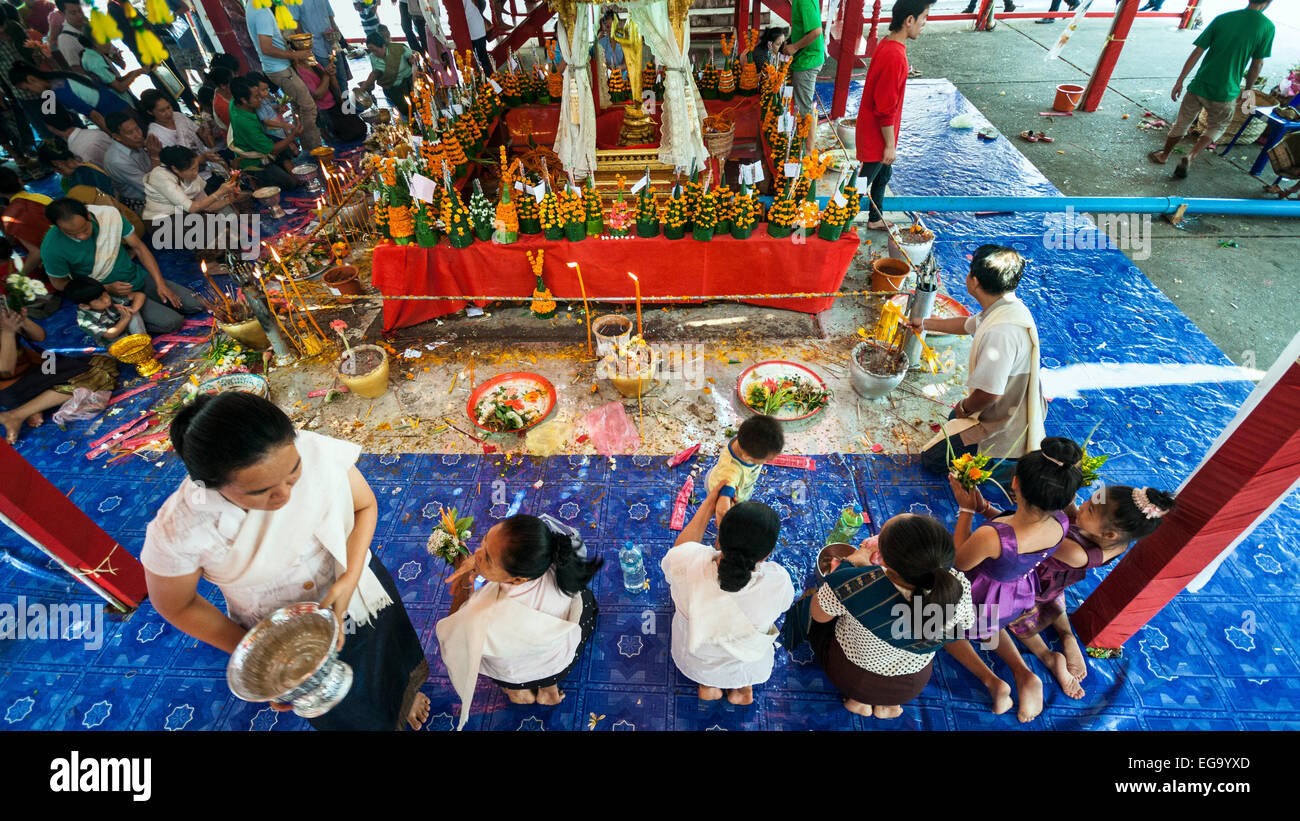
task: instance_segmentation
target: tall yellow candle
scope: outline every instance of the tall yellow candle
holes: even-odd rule
[[[280,266],[284,276],[284,281],[297,298],[302,307],[302,311],[306,316],[323,341],[327,338],[307,309],[306,303],[289,271],[274,248],[263,242],[264,246],[270,250],[274,259]],[[286,289],[284,294],[288,303],[288,293]]]
[[[575,262],[568,262],[567,266],[575,269],[578,280],[583,301],[588,344],[588,350],[589,356],[593,355],[592,336],[589,308],[584,285],[579,265]]]
[[[638,336],[643,337],[641,306],[641,297],[638,277],[633,273],[629,271],[628,276],[635,282],[635,292]]]

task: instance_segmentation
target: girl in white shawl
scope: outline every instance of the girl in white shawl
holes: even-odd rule
[[[417,730],[429,713],[429,699],[418,691],[429,675],[427,661],[391,576],[369,549],[379,512],[375,496],[354,464],[361,451],[357,445],[296,429],[277,406],[251,394],[228,393],[200,397],[177,415],[170,429],[171,439],[189,474],[148,527],[142,558],[151,602],[163,618],[184,633],[231,653],[249,629],[278,608],[307,600],[332,608],[346,621],[339,657],[353,668],[353,683],[345,699],[328,712],[310,721],[316,729],[397,730],[404,721]],[[210,580],[222,591],[228,613],[223,613],[196,591],[200,577]]]
[[[748,501],[731,507],[718,528],[718,550],[699,543],[713,515],[722,486],[712,491],[660,563],[675,605],[671,646],[673,660],[684,675],[699,684],[699,699],[709,701],[726,697],[731,704],[746,705],[753,703],[752,686],[769,680],[774,662],[775,620],[791,606],[795,592],[788,572],[778,563],[765,561],[775,546],[780,525],[778,514],[762,502]]]
[[[587,559],[578,532],[553,518],[517,514],[497,524],[486,532],[476,553],[462,561],[447,582],[454,592],[450,615],[436,623],[436,633],[453,688],[462,700],[458,729],[466,724],[477,679],[481,671],[502,689],[513,704],[557,705],[565,697],[558,685],[575,666],[594,629],[597,612],[595,597],[587,586],[602,564],[602,559]],[[470,584],[477,575],[487,582],[471,595]]]

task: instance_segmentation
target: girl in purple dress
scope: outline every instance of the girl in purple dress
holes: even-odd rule
[[[1066,611],[1064,590],[1086,577],[1090,569],[1108,565],[1124,554],[1131,544],[1155,532],[1165,514],[1174,509],[1174,497],[1156,488],[1136,488],[1121,485],[1103,487],[1078,509],[1069,508],[1070,525],[1066,538],[1054,554],[1035,569],[1038,589],[1035,603],[1008,626],[1009,631],[1051,671],[1068,697],[1081,698],[1085,692],[1079,682],[1088,674],[1086,664]],[[1062,644],[1062,652],[1053,652],[1038,634],[1049,625],[1054,626]]]
[[[1043,685],[1020,655],[1006,627],[1035,602],[1038,589],[1034,570],[1060,547],[1068,529],[1068,518],[1062,509],[1071,504],[1082,482],[1081,448],[1070,439],[1047,436],[1039,449],[1019,459],[1011,486],[1020,506],[1013,512],[999,517],[971,532],[973,514],[990,508],[977,489],[964,490],[954,476],[949,478],[960,509],[955,531],[956,557],[954,567],[967,573],[977,614],[976,625],[967,636],[992,646],[1012,671],[1018,696],[1018,717],[1021,722],[1031,721],[1042,711]],[[1012,707],[1011,688],[988,667],[967,639],[946,645],[946,649],[989,690],[995,715],[1008,711]]]

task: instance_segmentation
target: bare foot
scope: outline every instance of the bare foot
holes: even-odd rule
[[[41,412],[36,412],[27,417],[25,421],[25,424],[32,428],[38,427],[44,422],[43,415]]]
[[[1068,671],[1080,682],[1086,678],[1088,671],[1086,663],[1077,640],[1072,636],[1062,641],[1062,651],[1066,659]]]
[[[872,710],[872,706],[864,704],[853,699],[846,699],[844,702],[845,709],[853,713],[866,717],[870,717],[873,715]]]
[[[1022,724],[1032,721],[1041,713],[1043,706],[1043,689],[1041,680],[1031,670],[1024,674],[1016,677],[1016,684],[1019,704],[1017,717]]]
[[[532,704],[537,703],[538,699],[536,693],[531,690],[509,689],[503,688],[504,691],[511,703],[518,704]]]
[[[883,221],[868,222],[866,227],[871,230],[886,230],[888,224],[882,220]]]
[[[554,706],[559,704],[565,698],[565,694],[555,685],[539,689],[537,696],[537,703],[547,706]]]
[[[1148,154],[1149,159],[1154,163],[1164,165],[1168,159],[1168,155],[1159,151],[1153,151]]]
[[[703,701],[713,701],[721,699],[723,695],[722,689],[715,687],[711,687],[700,685],[698,689],[698,698]]]
[[[986,682],[986,686],[989,691],[992,702],[992,710],[994,714],[1000,715],[1010,710],[1013,705],[1013,701],[1011,697],[1011,687],[1005,682],[998,678],[994,677],[991,682]]]
[[[878,719],[895,719],[901,716],[903,712],[903,708],[899,705],[882,706],[876,705],[873,711],[874,717]]]
[[[728,690],[726,694],[728,700],[731,704],[741,706],[746,706],[753,703],[753,695],[751,685],[743,688]]]
[[[10,413],[4,413],[0,415],[0,424],[4,427],[6,440],[11,444],[15,444],[18,440],[21,430],[21,420],[14,418]]]
[[[1075,699],[1082,698],[1085,692],[1074,675],[1068,669],[1068,664],[1065,656],[1060,653],[1052,652],[1048,666],[1064,692],[1069,697]]]
[[[419,730],[427,719],[430,713],[430,700],[427,695],[421,692],[417,692],[413,701],[410,711],[407,716],[408,725],[414,730]]]

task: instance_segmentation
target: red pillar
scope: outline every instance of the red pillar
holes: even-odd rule
[[[0,511],[23,533],[74,573],[76,579],[100,595],[120,603],[127,609],[137,608],[147,595],[142,565],[21,456],[8,442],[0,441]]]
[[[1205,460],[1177,494],[1177,506],[1157,532],[1136,544],[1070,618],[1086,647],[1117,649],[1221,554],[1247,534],[1300,479],[1300,335],[1248,400]]]
[[[1178,28],[1181,30],[1189,28],[1196,17],[1196,13],[1198,8],[1199,0],[1188,0],[1188,4],[1182,15]]]
[[[472,49],[472,41],[470,37],[464,6],[461,0],[447,0],[443,5],[447,13],[449,26],[454,44],[455,50],[462,52]]]
[[[864,26],[864,0],[845,0],[844,19],[838,53],[836,57],[836,74],[830,115],[832,119],[844,117],[852,72],[857,64],[856,47]],[[877,12],[880,4],[878,0],[875,4]]]
[[[232,55],[239,61],[242,73],[248,72],[250,66],[240,42],[233,30],[232,23],[225,9],[220,0],[202,0],[202,9],[212,26],[217,38],[225,52]]]
[[[738,38],[741,38],[738,43],[744,38],[750,27],[748,21],[748,14],[749,10],[747,0],[735,0],[734,5],[734,21],[733,26]]]
[[[865,55],[868,59],[873,56],[875,48],[878,42],[877,31],[881,8],[881,0],[874,0],[870,30],[867,39],[865,49]],[[857,28],[859,35],[863,26],[861,20],[857,24]],[[846,16],[845,24],[846,30],[849,24],[849,18]],[[853,48],[856,49],[856,41],[854,41]]]
[[[1141,0],[1124,0],[1113,21],[1112,29],[1099,57],[1098,63],[1086,88],[1080,107],[1083,111],[1092,112],[1098,109],[1137,12]]]
[[[753,0],[751,8],[751,12],[752,28],[759,29],[761,35],[762,25],[762,0]]]

